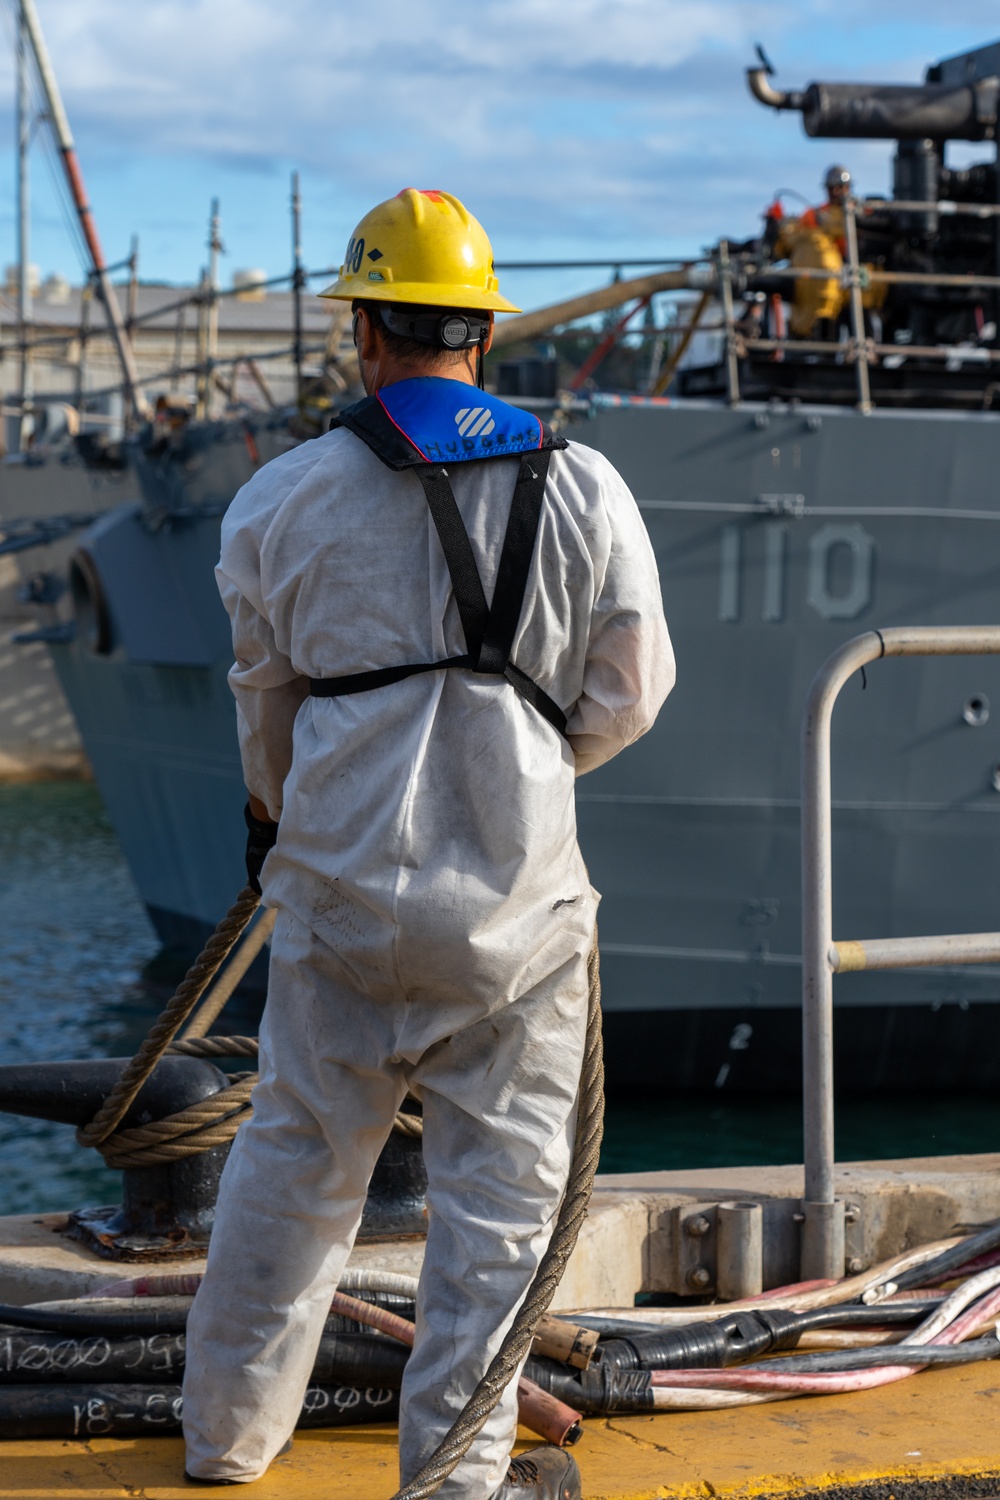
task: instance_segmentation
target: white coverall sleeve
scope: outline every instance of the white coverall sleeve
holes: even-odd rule
[[[236,700],[239,741],[245,781],[248,791],[266,805],[271,819],[278,821],[282,812],[284,782],[291,768],[294,720],[309,691],[308,679],[296,673],[289,658],[278,648],[270,623],[220,567],[216,570],[220,593],[231,618],[235,661],[229,673],[229,682]]]
[[[675,660],[664,615],[658,570],[649,537],[634,498],[619,475],[608,464],[601,486],[611,538],[607,564],[593,610],[582,692],[568,720],[567,737],[574,752],[577,776],[598,768],[648,731],[675,682]]]

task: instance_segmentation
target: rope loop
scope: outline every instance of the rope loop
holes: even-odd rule
[[[190,1107],[158,1121],[114,1133],[99,1148],[107,1164],[118,1169],[164,1165],[229,1144],[239,1128],[252,1114],[248,1099],[258,1075],[253,1074]]]

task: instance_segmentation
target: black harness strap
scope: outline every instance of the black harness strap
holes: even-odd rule
[[[333,678],[310,679],[312,696],[334,697],[366,691],[440,668],[464,668],[483,675],[502,675],[522,697],[549,721],[560,733],[566,734],[566,716],[558,705],[509,659],[520,616],[535,548],[551,450],[538,450],[522,457],[501,554],[492,606],[488,605],[471,544],[452,490],[446,467],[434,465],[416,467],[447,564],[467,646],[466,654],[433,662],[390,667]]]
[[[367,691],[392,684],[411,676],[433,671],[443,668],[464,667],[475,670],[474,658],[468,654],[427,663],[409,664],[377,669],[333,678],[310,679],[310,695],[321,697],[339,697]]]
[[[514,638],[520,618],[537,537],[550,457],[550,452],[543,451],[522,458],[513,496],[498,569],[493,601],[479,654],[478,669],[483,672],[506,673]]]
[[[446,560],[469,654],[478,668],[481,646],[490,620],[490,612],[470,541],[455,499],[446,469],[436,464],[414,470],[422,486]]]

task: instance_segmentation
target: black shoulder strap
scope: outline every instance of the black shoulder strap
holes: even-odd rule
[[[401,430],[392,423],[384,409],[375,397],[367,397],[351,406],[342,410],[331,420],[329,430],[344,426],[360,439],[377,457],[395,472],[426,463],[424,456]]]
[[[510,661],[510,654],[521,613],[536,542],[551,450],[540,450],[522,457],[501,553],[492,605],[488,607],[470,541],[450,485],[447,469],[436,465],[417,469],[447,563],[473,669],[480,673],[501,675],[561,733],[565,733],[566,717],[557,704],[532,680]]]
[[[437,465],[425,465],[415,470],[423,489],[447,564],[466,640],[467,651],[474,663],[478,661],[490,614],[471,544],[449,481],[447,469]]]
[[[479,656],[479,669],[484,672],[505,674],[521,613],[538,531],[550,457],[550,451],[543,451],[523,456],[514,492],[498,570],[494,596]]]

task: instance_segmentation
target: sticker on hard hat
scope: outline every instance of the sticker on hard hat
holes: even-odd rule
[[[419,377],[384,387],[376,397],[395,426],[429,463],[460,462],[537,450],[542,446],[543,430],[538,418],[466,383],[437,377]]]
[[[365,247],[365,242],[363,238],[358,239],[352,238],[348,245],[344,264],[340,269],[342,275],[353,273],[357,275],[360,269]]]

